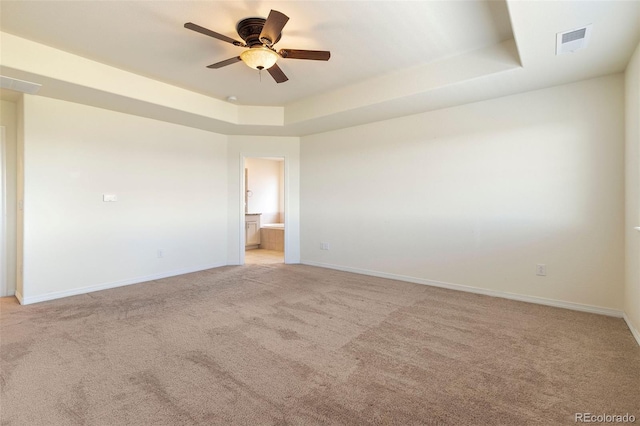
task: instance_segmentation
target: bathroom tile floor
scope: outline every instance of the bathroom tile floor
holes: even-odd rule
[[[269,264],[284,263],[284,252],[280,251],[271,250],[263,249],[254,249],[250,250],[245,250],[245,264]]]

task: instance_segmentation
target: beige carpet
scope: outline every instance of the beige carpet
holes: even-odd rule
[[[7,297],[1,301],[1,425],[101,425],[316,424],[479,425],[574,424],[574,412],[618,414],[630,413],[640,418],[640,350],[623,321],[619,319],[298,265],[258,265],[242,267],[227,267],[23,307]]]

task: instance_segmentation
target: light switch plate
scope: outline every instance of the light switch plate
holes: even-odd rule
[[[103,194],[103,201],[106,202],[116,202],[117,200],[117,195],[113,194]]]

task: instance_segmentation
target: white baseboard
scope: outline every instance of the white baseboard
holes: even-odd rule
[[[467,292],[520,301],[580,311],[621,318],[623,317],[623,312],[618,310],[595,306],[531,296],[481,288],[458,284],[436,281],[413,277],[369,270],[322,263],[311,261],[303,261],[302,264],[355,273],[365,275],[402,281]]]
[[[48,293],[40,295],[28,297],[24,297],[16,291],[16,296],[21,304],[24,305],[47,301],[61,298],[83,294],[124,286],[165,278],[219,267],[226,266],[226,263],[215,263],[196,267],[184,268],[156,274],[111,282],[68,290]]]
[[[640,347],[640,332],[636,329],[631,321],[628,316],[624,312],[623,317],[628,327],[638,344]]]

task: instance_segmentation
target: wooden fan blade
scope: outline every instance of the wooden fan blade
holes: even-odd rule
[[[238,41],[224,35],[217,33],[213,31],[190,22],[184,24],[185,29],[186,28],[200,33],[217,39],[223,41],[239,46],[244,47],[244,43]]]
[[[285,82],[289,79],[279,67],[277,64],[275,64],[267,70],[277,83],[281,83]]]
[[[208,65],[207,68],[218,69],[228,65],[234,64],[235,63],[241,61],[241,59],[238,55],[238,57],[234,57],[211,65]]]
[[[289,19],[290,18],[280,12],[275,10],[271,10],[264,25],[260,34],[259,38],[261,42],[270,46],[275,43],[278,39],[280,35],[283,28]]]
[[[291,59],[317,60],[328,61],[330,57],[330,52],[328,51],[301,50],[294,49],[282,49],[278,52],[281,57]]]

